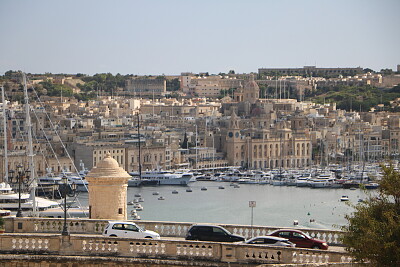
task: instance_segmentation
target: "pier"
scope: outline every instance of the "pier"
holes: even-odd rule
[[[146,229],[157,231],[163,238],[159,240],[118,238],[112,237],[103,237],[101,234],[108,221],[104,220],[82,219],[67,219],[70,235],[62,237],[63,220],[55,218],[7,218],[5,225],[6,233],[0,236],[0,249],[1,255],[0,262],[6,259],[18,262],[34,262],[43,261],[48,263],[63,262],[74,264],[78,264],[83,258],[87,261],[101,262],[106,260],[110,263],[139,264],[134,266],[185,266],[189,265],[222,266],[233,266],[243,264],[257,265],[266,264],[306,264],[311,263],[328,264],[335,263],[345,267],[351,260],[348,254],[344,252],[308,249],[271,247],[271,246],[228,243],[193,241],[187,241],[183,239],[191,223],[144,221],[135,222]],[[221,225],[233,233],[240,234],[248,238],[252,235],[263,235],[272,230],[277,229],[264,226]],[[340,245],[340,237],[342,232],[336,231],[301,229],[312,236],[326,240],[331,245]],[[33,257],[24,257],[24,255],[36,255]]]

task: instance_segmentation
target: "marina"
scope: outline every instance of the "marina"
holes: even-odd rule
[[[251,210],[249,206],[249,201],[256,201],[257,205],[254,209],[254,225],[263,225],[285,227],[293,227],[294,221],[298,222],[297,227],[328,229],[339,229],[335,226],[347,224],[344,215],[352,212],[352,208],[340,200],[344,194],[350,199],[345,202],[357,203],[359,199],[366,199],[366,194],[360,189],[352,190],[340,188],[336,189],[320,189],[265,185],[243,184],[238,189],[223,182],[214,182],[199,181],[190,184],[190,187],[168,186],[128,187],[128,201],[134,201],[135,195],[140,194],[145,200],[142,204],[143,210],[137,212],[142,220],[169,221],[178,221],[185,222],[238,224],[251,225]],[[79,198],[81,206],[87,205],[88,193],[80,193]],[[160,196],[168,196],[163,199],[159,202]],[[224,186],[225,190],[219,190],[220,186]],[[171,194],[175,189],[179,194]],[[127,206],[130,214],[131,206]],[[207,191],[201,189],[207,187]],[[376,191],[367,191],[372,193]]]

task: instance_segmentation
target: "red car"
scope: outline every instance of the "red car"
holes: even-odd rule
[[[328,249],[328,245],[325,241],[321,240],[315,239],[304,233],[298,230],[290,229],[280,229],[282,230],[277,230],[269,234],[269,235],[274,236],[285,238],[289,240],[291,242],[296,244],[296,247],[305,248],[321,249],[326,250]]]

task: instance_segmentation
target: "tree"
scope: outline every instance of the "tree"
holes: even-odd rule
[[[341,227],[345,232],[343,239],[343,243],[347,246],[346,250],[353,256],[356,261],[364,262],[368,261],[375,266],[400,266],[400,173],[394,170],[393,166],[388,167],[382,166],[384,176],[380,183],[380,188],[377,196],[370,195],[367,200],[354,206],[355,210],[353,214],[347,215],[348,225]]]

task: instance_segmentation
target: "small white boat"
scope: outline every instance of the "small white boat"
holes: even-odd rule
[[[152,195],[159,195],[159,192],[153,192]]]
[[[137,204],[134,204],[133,208],[138,211],[142,211],[143,210],[143,206],[141,204],[135,203]]]
[[[193,189],[190,188],[186,189],[186,192],[192,192],[192,190]]]
[[[345,195],[343,195],[340,199],[340,201],[349,201],[349,197]]]
[[[233,187],[236,188],[240,188],[240,185],[236,184],[234,184]]]
[[[177,194],[180,193],[176,190],[173,190],[172,193],[173,194]]]
[[[223,186],[219,186],[218,189],[225,189],[225,187]]]
[[[135,197],[141,197],[141,194],[138,193],[133,196]]]
[[[294,220],[293,223],[293,225],[297,226],[299,224],[298,220]]]
[[[207,189],[207,187],[202,187],[201,189],[202,191],[206,191]]]
[[[133,205],[135,203],[132,201],[130,201],[126,204],[129,205]]]
[[[164,200],[166,199],[162,196],[161,196],[157,199],[160,200]]]
[[[144,198],[140,197],[138,200],[138,202],[144,202]]]

